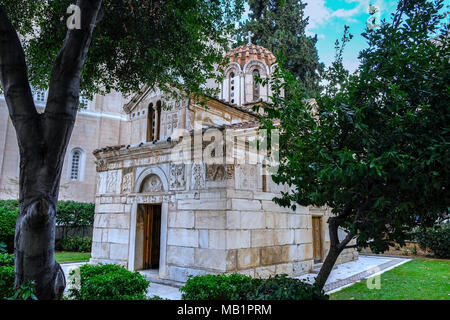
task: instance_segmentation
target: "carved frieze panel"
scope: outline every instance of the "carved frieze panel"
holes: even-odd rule
[[[173,190],[184,190],[185,188],[185,165],[183,164],[179,164],[171,163],[170,166],[170,189]]]
[[[225,170],[225,166],[221,164],[210,164],[206,165],[206,180],[209,181],[222,181],[224,180],[226,175]]]
[[[192,189],[201,189],[205,188],[205,168],[204,164],[193,163],[192,168]]]
[[[237,170],[236,181],[236,185],[237,189],[248,190],[256,190],[257,188],[257,169],[255,165],[243,164],[245,165],[238,165],[236,169]]]
[[[118,172],[116,171],[108,171],[106,177],[106,193],[116,193],[119,181],[118,180]]]
[[[227,179],[234,179],[235,167],[235,165],[233,164],[227,164],[226,167],[226,175]]]
[[[122,193],[130,193],[132,192],[133,172],[129,172],[125,174],[124,173],[122,180],[121,194]]]

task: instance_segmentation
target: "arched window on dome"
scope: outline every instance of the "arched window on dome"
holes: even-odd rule
[[[236,103],[235,102],[235,73],[233,72],[232,71],[229,75],[229,89],[230,87],[229,94],[229,102],[232,104]]]
[[[253,101],[258,101],[260,98],[260,85],[256,79],[260,77],[260,74],[258,69],[254,69],[253,72]]]

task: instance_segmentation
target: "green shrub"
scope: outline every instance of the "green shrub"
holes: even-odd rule
[[[12,201],[0,201],[0,242],[6,243],[7,252],[14,252],[14,239],[15,229],[17,217],[17,208],[13,205]]]
[[[77,300],[146,300],[146,292],[150,283],[138,272],[133,272],[129,271],[122,266],[112,264],[86,265],[80,266],[80,284],[79,288],[75,287],[69,289],[69,298]],[[71,278],[70,282],[74,287],[77,282],[76,276],[76,271],[71,271]]]
[[[59,251],[80,252],[89,252],[91,251],[92,243],[92,239],[88,237],[69,237],[57,241],[55,245],[55,249]]]
[[[37,296],[36,295],[36,285],[35,281],[28,281],[18,287],[14,290],[14,294],[7,300],[38,300]]]
[[[58,225],[62,225],[68,227],[70,226],[73,227],[92,226],[94,221],[95,204],[89,203],[83,203],[71,201],[59,201],[57,209],[56,222]]]
[[[58,203],[56,219],[56,224],[68,227],[75,227],[92,226],[94,221],[94,216],[95,208],[94,204],[88,203],[82,203],[71,201],[59,201]],[[6,244],[8,252],[13,252],[14,248],[14,237],[18,208],[18,200],[0,200],[0,241]],[[86,249],[88,244],[85,240],[81,246],[87,251],[90,251],[90,243],[89,245],[89,249]]]
[[[419,244],[422,249],[427,249],[431,250],[436,257],[445,258],[450,258],[450,223],[440,225],[429,228],[422,229],[418,229],[415,234],[416,240]]]
[[[0,254],[7,253],[7,247],[6,243],[2,242],[0,242]]]
[[[255,279],[255,290],[253,290],[249,296],[248,300],[327,300],[328,296],[321,290],[319,290],[312,285],[298,279],[288,278],[287,275],[277,275],[268,279]]]
[[[6,299],[14,295],[14,291],[15,282],[14,267],[14,255],[10,254],[0,254],[0,299]]]
[[[0,266],[14,266],[14,255],[12,254],[3,253],[5,254],[0,254]]]
[[[14,292],[15,280],[14,270],[14,266],[0,266],[0,300],[9,298],[9,297],[13,296]]]
[[[288,275],[279,275],[266,279],[259,279],[239,274],[232,274],[230,275],[207,275],[192,277],[189,278],[184,287],[179,290],[182,292],[182,298],[188,300],[323,300],[328,298],[322,290],[317,290],[314,286],[300,280],[286,277]]]
[[[184,287],[179,290],[182,292],[182,299],[189,300],[247,300],[246,298],[248,291],[252,290],[253,282],[252,284],[253,279],[251,277],[239,274],[223,275],[212,275],[208,274],[208,275],[189,277]]]

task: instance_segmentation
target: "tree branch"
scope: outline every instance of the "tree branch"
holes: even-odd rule
[[[2,7],[0,5],[0,81],[2,86],[9,111],[10,116],[16,128],[19,141],[26,141],[26,137],[30,134],[30,128],[28,125],[28,131],[25,125],[18,125],[21,119],[30,119],[35,120],[38,114],[35,107],[31,90],[28,79],[24,52],[16,31],[15,30]]]
[[[45,114],[51,117],[55,114],[68,120],[75,121],[75,119],[79,103],[79,96],[81,72],[87,55],[93,32],[101,6],[103,0],[78,0],[76,5],[80,8],[81,16],[81,28],[68,30],[62,47],[54,63],[51,75],[47,105]]]

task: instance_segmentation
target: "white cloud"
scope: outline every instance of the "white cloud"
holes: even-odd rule
[[[331,17],[331,13],[329,9],[325,5],[325,0],[306,0],[307,5],[305,9],[305,15],[309,17],[309,23],[308,30],[314,29],[326,23]]]
[[[357,3],[356,7],[351,9],[339,9],[333,12],[330,8],[326,7],[325,0],[305,0],[307,5],[305,9],[305,14],[309,16],[309,20],[308,33],[314,33],[310,30],[318,28],[322,26],[328,22],[332,17],[342,18],[348,23],[357,21],[353,17],[361,13],[368,13],[369,5],[373,3],[373,0],[346,0],[346,2],[350,4]],[[373,4],[381,10],[379,11],[383,10],[383,0],[378,0]]]

